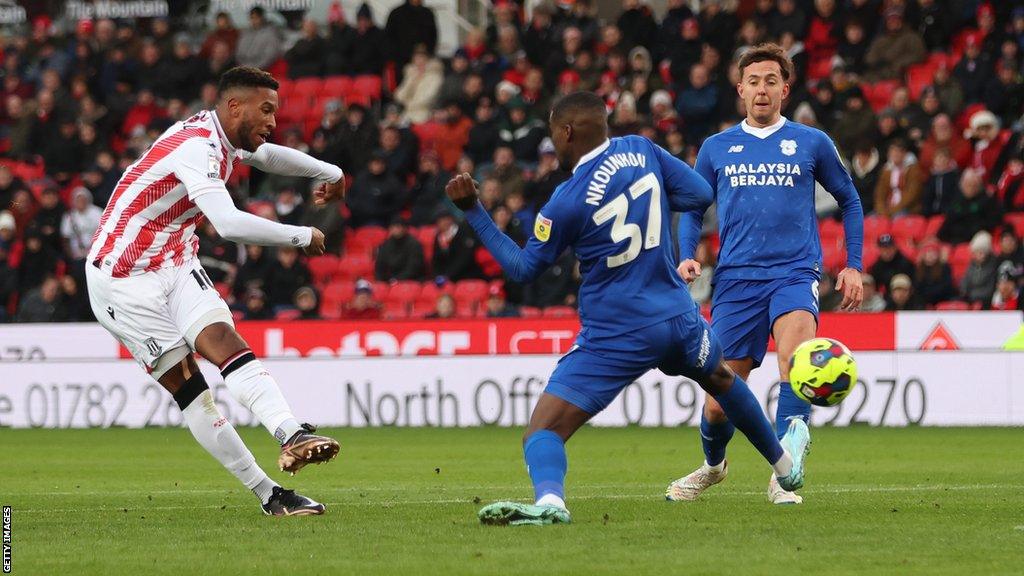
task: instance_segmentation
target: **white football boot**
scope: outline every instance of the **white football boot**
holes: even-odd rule
[[[802,496],[794,492],[790,492],[785,490],[780,486],[775,474],[772,474],[769,483],[767,493],[768,501],[774,504],[802,504]]]
[[[728,472],[728,462],[726,459],[720,472],[706,463],[688,475],[673,482],[666,488],[665,499],[671,501],[694,501],[708,488],[726,479]]]

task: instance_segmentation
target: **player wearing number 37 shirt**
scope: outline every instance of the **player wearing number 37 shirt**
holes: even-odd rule
[[[297,421],[274,380],[235,330],[229,310],[196,257],[198,241],[194,231],[204,216],[228,240],[271,246],[300,248],[310,255],[323,254],[325,236],[317,229],[279,224],[236,209],[224,184],[240,161],[267,172],[313,179],[317,205],[344,196],[343,170],[294,150],[266,143],[276,124],[278,83],[269,74],[254,68],[240,67],[229,70],[220,78],[218,107],[172,125],[121,177],[103,214],[87,260],[86,273],[91,306],[100,323],[124,345],[143,368],[172,394],[196,440],[260,499],[264,513],[275,515],[322,514],[325,506],[275,484],[259,466],[230,423],[221,415],[192,353],[197,352],[220,368],[227,390],[258,419],[281,444],[280,469],[294,473],[307,464],[329,461],[340,450],[336,440],[315,434],[315,428]]]
[[[635,136],[609,139],[604,100],[592,93],[580,92],[564,96],[552,109],[549,125],[560,165],[573,167],[571,179],[559,186],[537,216],[534,235],[523,249],[500,232],[477,199],[476,185],[468,174],[456,176],[445,188],[450,199],[465,212],[467,220],[510,278],[521,283],[533,280],[570,245],[580,261],[582,280],[579,297],[582,328],[573,347],[558,363],[533,412],[524,440],[525,457],[535,493],[536,505],[507,502],[492,503],[478,513],[484,523],[547,524],[571,521],[564,499],[564,481],[567,465],[564,442],[593,416],[602,411],[628,385],[651,368],[658,368],[667,374],[689,376],[715,397],[788,487],[799,488],[803,481],[804,427],[779,440],[750,390],[723,362],[721,348],[677,272],[670,230],[672,211],[704,211],[713,199],[710,186],[697,173],[649,140]]]

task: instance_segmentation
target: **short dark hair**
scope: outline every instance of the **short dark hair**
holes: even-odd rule
[[[742,54],[738,62],[738,68],[742,77],[744,69],[751,64],[766,61],[773,61],[779,64],[784,82],[788,82],[793,75],[793,63],[784,50],[778,44],[772,43],[762,43],[751,48]]]
[[[239,87],[246,88],[268,88],[274,90],[279,89],[279,84],[271,74],[256,67],[244,66],[238,66],[228,70],[221,75],[218,86],[218,93],[222,94],[228,90]]]
[[[552,108],[552,117],[556,119],[563,118],[569,114],[576,114],[581,112],[598,114],[607,118],[607,109],[604,100],[593,92],[585,91],[577,91],[564,96],[555,103]]]

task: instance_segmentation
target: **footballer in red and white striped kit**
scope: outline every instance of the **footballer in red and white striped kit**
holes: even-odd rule
[[[278,82],[268,73],[252,67],[236,67],[224,73],[219,82],[219,99],[215,110],[203,111],[169,128],[121,177],[103,214],[87,260],[86,273],[92,310],[103,326],[122,342],[146,371],[172,394],[196,440],[259,498],[266,515],[322,514],[325,506],[274,483],[259,466],[230,423],[220,413],[192,354],[193,350],[219,367],[229,391],[242,405],[248,408],[281,444],[280,469],[293,473],[307,464],[325,462],[335,457],[340,448],[336,440],[315,434],[315,428],[298,422],[271,376],[235,330],[230,312],[196,257],[199,242],[194,229],[205,216],[227,240],[271,246],[295,246],[314,256],[324,252],[324,234],[315,228],[284,225],[236,209],[224,184],[239,161],[269,173],[310,178],[314,181],[314,202],[319,205],[345,196],[343,170],[293,149],[266,143],[276,124]]]

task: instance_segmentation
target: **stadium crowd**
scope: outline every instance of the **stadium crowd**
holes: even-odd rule
[[[351,18],[337,1],[330,6],[326,28],[309,19],[252,9],[244,26],[219,13],[212,29],[194,30],[173,19],[52,21],[43,15],[4,37],[0,110],[0,321],[70,321],[91,319],[82,272],[94,230],[121,173],[172,123],[215,104],[218,75],[238,63],[270,69],[281,82],[276,140],[344,168],[349,190],[343,205],[312,206],[309,182],[239,169],[228,184],[237,202],[254,213],[283,222],[315,226],[326,234],[329,255],[308,259],[292,248],[269,250],[224,242],[208,224],[199,231],[202,263],[240,318],[392,318],[572,315],[580,271],[569,251],[538,281],[526,286],[504,281],[502,271],[444,198],[444,185],[455,172],[472,172],[481,183],[482,201],[501,228],[521,244],[532,234],[536,213],[567,175],[547,137],[547,111],[554,97],[580,89],[593,90],[607,101],[613,135],[641,133],[692,164],[703,138],[744,118],[734,62],[743,51],[768,39],[783,45],[798,71],[783,113],[791,120],[819,127],[831,135],[854,180],[865,210],[865,311],[925,309],[1021,309],[1024,220],[1024,1],[982,2],[967,0],[759,0],[748,2],[671,0],[660,21],[641,0],[623,0],[619,17],[601,22],[589,0],[539,4],[529,13],[507,0],[497,0],[487,29],[473,30],[450,58],[438,57],[436,16],[418,0],[406,0],[383,19],[364,3]],[[824,253],[821,310],[833,310],[840,299],[829,276],[846,264],[835,201],[821,189],[817,200]],[[709,304],[718,242],[712,209],[698,253],[706,271],[690,289],[698,303]]]

